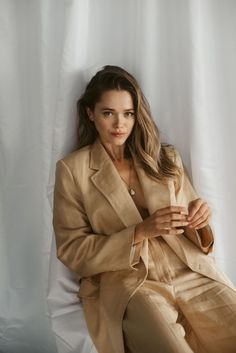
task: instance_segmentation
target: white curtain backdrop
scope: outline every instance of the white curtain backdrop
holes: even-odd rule
[[[54,236],[52,226],[52,205],[55,165],[56,161],[76,147],[76,102],[90,77],[105,64],[121,65],[136,76],[151,106],[153,115],[162,133],[162,140],[172,143],[178,148],[189,171],[199,195],[208,202],[213,212],[212,224],[216,239],[215,256],[220,267],[228,274],[232,281],[236,284],[236,222],[235,211],[236,189],[235,183],[236,163],[235,137],[236,125],[235,113],[236,71],[236,0],[17,0],[0,0],[0,177],[1,181],[0,226],[0,353],[89,353],[96,352],[88,335],[81,307],[76,296],[78,287],[73,275],[56,259]]]

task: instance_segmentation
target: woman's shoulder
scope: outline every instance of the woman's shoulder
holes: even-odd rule
[[[89,165],[89,164],[91,145],[88,145],[84,147],[71,152],[59,160],[58,160],[57,164],[65,164],[72,172],[75,170],[82,169],[85,167],[83,166]]]

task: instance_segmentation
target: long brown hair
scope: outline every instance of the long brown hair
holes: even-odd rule
[[[85,91],[77,102],[78,122],[78,148],[81,148],[94,142],[98,136],[98,133],[93,122],[88,117],[86,109],[88,106],[92,112],[105,91],[114,90],[123,90],[128,91],[131,95],[133,100],[135,115],[135,123],[132,131],[126,142],[125,155],[135,154],[138,161],[149,176],[159,181],[165,181],[168,179],[177,177],[179,174],[179,169],[175,164],[171,156],[173,149],[173,145],[165,144],[160,142],[160,132],[152,117],[149,105],[136,79],[129,73],[122,68],[117,66],[106,65],[99,71],[92,78],[86,87]]]

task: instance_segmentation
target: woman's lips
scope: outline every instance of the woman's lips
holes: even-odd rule
[[[117,137],[121,137],[127,134],[125,133],[112,133],[113,136]]]

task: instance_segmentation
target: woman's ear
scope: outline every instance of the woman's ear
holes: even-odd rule
[[[89,107],[86,107],[86,111],[88,116],[91,121],[94,121],[93,116],[93,114]]]

